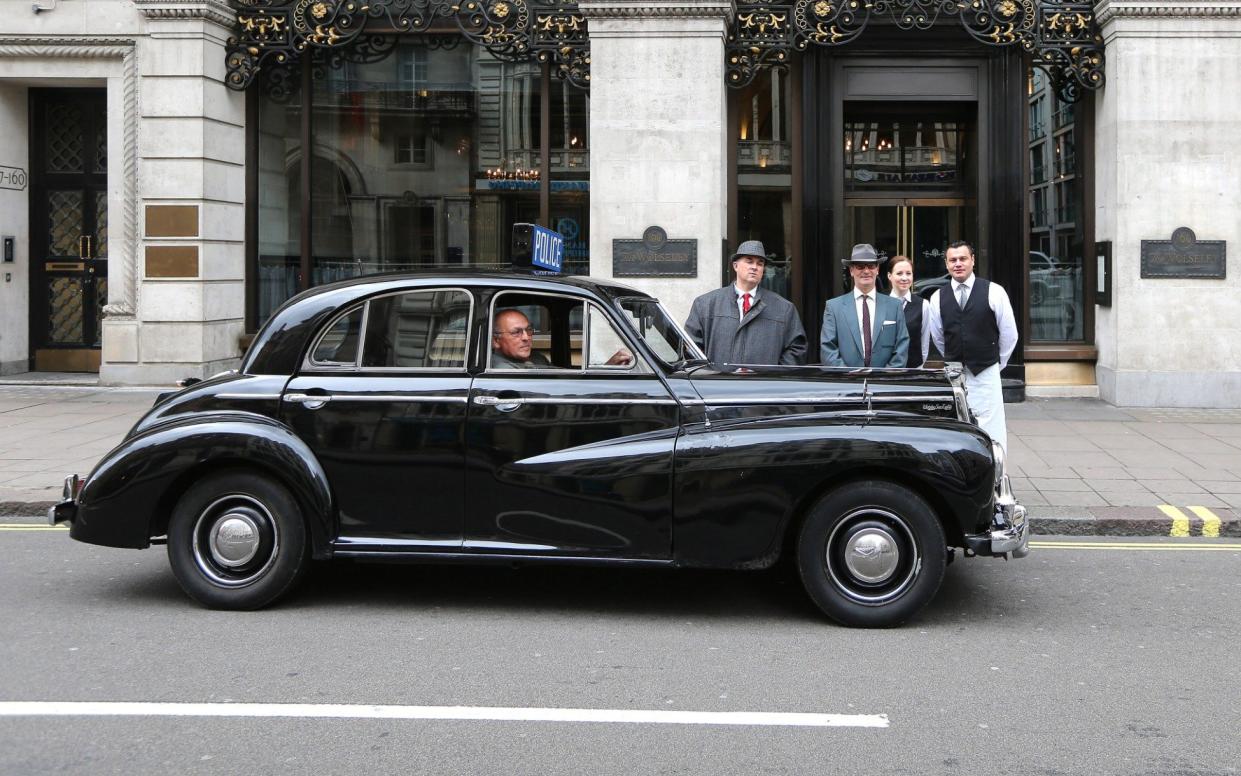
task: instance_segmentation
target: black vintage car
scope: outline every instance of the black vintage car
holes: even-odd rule
[[[762,570],[787,556],[812,599],[830,618],[853,626],[888,626],[909,619],[934,596],[956,547],[971,555],[1022,557],[1027,551],[1026,511],[1012,498],[1001,450],[970,419],[962,383],[954,371],[711,365],[654,298],[619,284],[583,278],[473,273],[369,277],[316,288],[286,302],[259,333],[240,368],[163,397],[83,481],[71,475],[49,521],[69,523],[73,539],[131,549],[166,543],[172,571],[188,594],[209,607],[250,610],[273,602],[297,582],[311,559],[613,564]],[[529,344],[516,360],[501,357],[509,335]]]

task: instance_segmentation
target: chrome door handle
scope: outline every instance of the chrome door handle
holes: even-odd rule
[[[501,398],[496,396],[484,395],[474,395],[473,402],[478,405],[487,406],[494,406],[499,410],[505,412],[510,412],[515,410],[523,404],[524,400],[518,397],[509,397]]]
[[[330,401],[332,397],[325,395],[313,395],[302,393],[287,393],[282,397],[284,401],[294,403],[301,403],[308,409],[314,410],[322,407]]]

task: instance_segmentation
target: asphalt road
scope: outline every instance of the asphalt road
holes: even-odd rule
[[[1241,676],[1236,649],[1241,640],[1241,543],[1227,539],[1140,540],[1155,547],[1065,547],[1070,540],[1046,539],[1024,561],[956,560],[937,599],[913,624],[887,631],[853,631],[823,621],[796,584],[780,574],[334,565],[318,566],[301,590],[277,608],[257,613],[222,613],[198,609],[178,589],[161,550],[112,550],[73,543],[63,531],[0,527],[0,774],[108,773],[753,774],[1235,774],[1241,770]],[[669,724],[654,712],[788,712],[841,715],[845,726]],[[508,713],[538,717],[563,709],[642,711],[634,722],[361,718],[380,704],[441,716]],[[289,713],[345,715],[331,718],[288,718],[254,704],[291,704]],[[123,701],[153,703],[139,715],[118,715]],[[103,704],[34,709],[29,700]]]

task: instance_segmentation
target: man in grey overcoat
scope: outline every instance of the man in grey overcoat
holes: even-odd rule
[[[805,332],[795,307],[775,292],[759,288],[766,266],[766,251],[760,240],[742,242],[732,257],[735,283],[695,298],[686,325],[687,332],[704,351],[711,362],[719,364],[792,365],[802,364],[807,346]]]

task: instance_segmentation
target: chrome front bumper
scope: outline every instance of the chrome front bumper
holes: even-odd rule
[[[1021,558],[1029,555],[1029,525],[1026,508],[1016,502],[1010,493],[1006,499],[997,500],[994,526],[990,533],[990,544],[991,554],[996,556],[1010,554],[1014,558]]]
[[[965,545],[968,551],[981,556],[1023,558],[1029,554],[1030,526],[1026,508],[1016,501],[1007,472],[997,472],[997,482],[993,513],[989,531],[965,535]]]

